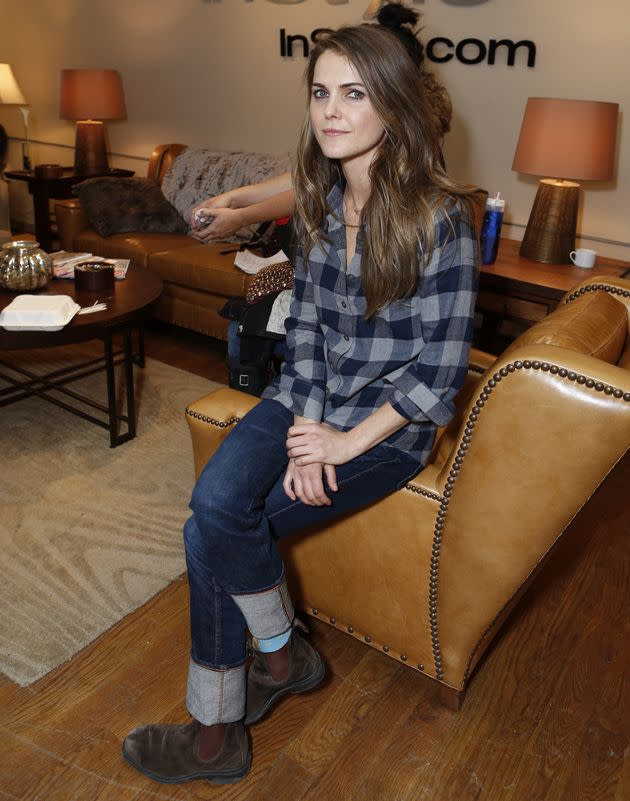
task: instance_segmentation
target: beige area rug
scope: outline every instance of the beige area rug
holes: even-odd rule
[[[137,438],[111,450],[107,431],[39,399],[31,398],[0,409],[0,672],[25,687],[71,657],[131,611],[143,604],[185,570],[181,531],[194,478],[191,442],[184,414],[185,405],[220,385],[148,358],[145,370],[136,369],[138,429]],[[70,385],[101,401],[105,398],[104,372]],[[49,366],[60,350],[29,352],[29,363],[37,369]]]

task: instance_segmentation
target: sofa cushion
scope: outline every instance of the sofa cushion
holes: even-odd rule
[[[234,296],[244,295],[252,278],[234,265],[234,252],[220,254],[225,248],[225,244],[212,243],[195,247],[154,253],[149,255],[147,266],[158,274],[166,282],[212,293],[226,298]]]
[[[162,181],[162,190],[167,199],[172,203],[184,219],[188,220],[193,207],[203,200],[244,185],[260,182],[290,170],[290,161],[288,157],[257,153],[214,151],[202,148],[188,148],[174,159],[173,163]],[[254,235],[257,225],[243,227],[230,241],[247,241]]]
[[[592,356],[612,364],[616,364],[624,348],[628,329],[628,313],[625,305],[612,297],[609,293],[599,291],[583,294],[574,300],[559,307],[547,317],[537,323],[518,337],[506,351],[508,353],[520,346],[530,344],[549,344]]]
[[[109,236],[116,233],[135,232],[185,233],[188,229],[188,225],[170,202],[166,198],[157,184],[147,179],[139,178],[109,177],[94,177],[86,180],[74,187],[73,191],[79,197],[91,226],[102,236]]]
[[[199,246],[198,240],[183,234],[149,233],[135,233],[115,234],[106,238],[101,236],[93,230],[88,229],[77,234],[73,241],[73,248],[78,251],[88,252],[98,256],[128,259],[138,266],[148,267],[150,255],[156,252],[179,250],[186,250],[192,247]]]

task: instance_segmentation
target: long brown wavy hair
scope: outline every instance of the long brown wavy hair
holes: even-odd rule
[[[450,208],[457,197],[464,198],[471,191],[449,179],[441,164],[441,137],[443,126],[438,113],[431,107],[430,95],[421,73],[399,40],[386,29],[376,24],[341,28],[319,39],[311,54],[306,72],[309,102],[312,90],[315,65],[324,52],[331,51],[347,58],[359,74],[386,134],[370,166],[371,194],[361,213],[365,234],[361,265],[362,284],[367,302],[366,319],[395,300],[409,296],[416,290],[423,264],[429,259],[434,248],[434,218],[439,207]],[[331,188],[342,176],[340,163],[324,156],[314,136],[308,111],[300,133],[293,179],[296,197],[296,226],[298,243],[302,246],[306,265],[311,249],[325,240],[321,225],[329,211],[326,199]]]

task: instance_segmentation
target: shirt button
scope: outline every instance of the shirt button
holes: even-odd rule
[[[349,337],[348,335],[344,335],[344,339],[345,341],[349,341]]]
[[[344,309],[347,308],[347,303],[344,301],[343,300],[341,304]]]

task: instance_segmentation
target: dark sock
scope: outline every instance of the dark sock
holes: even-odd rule
[[[289,672],[289,645],[288,643],[278,650],[264,654],[266,662],[273,679],[277,682],[281,682],[287,679]]]
[[[228,723],[219,723],[209,726],[202,725],[200,731],[197,745],[198,755],[201,760],[209,760],[215,757],[219,752],[223,744]]]

